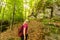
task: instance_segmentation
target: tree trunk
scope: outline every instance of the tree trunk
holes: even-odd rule
[[[51,13],[50,18],[54,17],[53,16],[53,7],[51,7]]]

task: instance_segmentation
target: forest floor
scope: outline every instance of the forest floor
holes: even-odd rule
[[[42,31],[41,28],[42,28],[41,23],[38,22],[34,20],[33,20],[29,22],[29,28],[28,28],[28,40],[42,40]],[[1,33],[1,36],[0,36],[1,39],[0,40],[19,40],[19,37],[18,37],[18,27],[22,25],[20,23],[16,24],[13,26],[13,30],[10,29],[7,29],[8,30],[2,33]],[[39,35],[40,35],[40,36]],[[38,37],[39,36],[39,37]]]
[[[28,33],[28,40],[60,40],[60,31],[59,33],[60,29],[60,22],[50,22],[47,24],[46,22],[44,25],[44,22],[36,21],[37,20],[32,20],[29,22]],[[9,29],[8,29],[4,32],[2,32],[0,36],[0,40],[20,40],[20,38],[18,36],[18,27],[22,25],[19,23],[13,25],[13,30]]]

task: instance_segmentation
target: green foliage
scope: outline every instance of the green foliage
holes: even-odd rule
[[[56,3],[59,7],[60,4],[60,0],[57,0]]]
[[[12,0],[4,0],[6,1],[3,0],[3,2],[6,2],[6,6],[5,7],[1,6],[0,7],[1,11],[0,9],[0,19],[1,21],[3,17],[5,21],[6,20],[12,20],[13,18],[12,19],[13,15],[14,12],[14,20],[24,20],[26,18],[24,17],[28,18],[28,15],[30,15],[32,11],[35,13],[33,14],[37,14],[40,9],[42,10],[44,7],[46,3],[46,7],[47,5],[51,5],[56,2],[58,5],[60,1],[59,0],[55,1],[57,0],[29,0],[29,2],[24,3],[23,0],[14,0],[16,1]],[[28,4],[30,8],[28,9],[24,9],[24,4]],[[0,2],[1,4],[1,0]],[[14,8],[15,6],[15,10]],[[13,3],[12,4],[12,2],[13,2]],[[27,11],[24,11],[25,10]],[[26,15],[25,14],[26,12]],[[27,13],[28,13],[29,14],[27,14]],[[4,14],[4,15],[3,16],[3,14]],[[33,9],[33,10],[32,10],[32,9]]]
[[[49,22],[56,22],[54,21],[56,20],[52,19],[43,18],[41,22],[44,24],[49,24]]]
[[[6,0],[6,6],[4,8],[2,7],[1,13],[0,13],[0,20],[2,20],[3,17],[4,17],[4,20],[12,20],[12,17],[13,17],[13,11],[14,11],[14,17],[18,18],[19,17],[21,18],[24,19],[22,18],[23,17],[23,1],[22,0],[15,0],[15,1],[14,0]],[[14,5],[15,5],[15,9],[14,9]],[[3,16],[4,13],[4,16]],[[4,1],[3,1],[4,2]],[[13,2],[13,3],[12,3]],[[3,17],[2,17],[3,16]]]

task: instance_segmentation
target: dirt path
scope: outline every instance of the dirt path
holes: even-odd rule
[[[43,32],[42,32],[42,26],[41,26],[41,23],[34,20],[30,21],[30,23],[29,23],[29,28],[28,28],[28,40],[43,40],[43,38],[42,38],[43,36],[42,35],[43,35]],[[1,37],[0,40],[19,40],[19,37],[17,36],[17,33],[18,33],[18,26],[20,26],[20,23],[16,24],[14,26],[13,30],[11,30],[9,29],[6,31],[2,33],[1,33],[1,36],[0,36]],[[17,25],[19,25],[17,26]]]

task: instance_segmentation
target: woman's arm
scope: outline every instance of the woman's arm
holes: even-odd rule
[[[26,28],[23,29],[24,40],[26,39],[26,35],[25,32]]]

